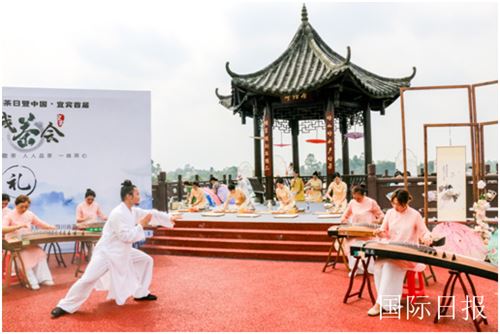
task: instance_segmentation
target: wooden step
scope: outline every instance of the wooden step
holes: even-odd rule
[[[146,244],[141,247],[141,249],[150,254],[186,255],[193,256],[217,257],[234,258],[257,259],[276,260],[299,261],[325,262],[329,252],[293,252],[287,251],[265,250],[226,249],[198,248],[154,245]]]
[[[148,239],[146,244],[154,245],[173,246],[177,247],[200,248],[239,249],[268,250],[281,250],[288,251],[311,252],[328,252],[332,242],[297,241],[269,240],[234,239],[212,238],[198,238],[182,237],[160,236],[155,236]]]
[[[308,231],[280,230],[266,230],[244,229],[227,229],[205,228],[179,228],[177,227],[172,229],[160,228],[156,229],[154,235],[159,236],[185,237],[196,238],[222,238],[227,239],[231,238],[236,239],[247,239],[270,240],[289,240],[304,241],[327,242],[331,242],[331,239],[325,231]]]

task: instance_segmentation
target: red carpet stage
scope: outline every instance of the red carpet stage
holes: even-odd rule
[[[71,265],[66,268],[57,268],[53,256],[49,262],[57,285],[50,287],[43,286],[37,291],[30,291],[18,285],[12,287],[3,294],[3,331],[475,331],[472,322],[463,320],[463,295],[456,296],[456,320],[444,319],[438,325],[432,324],[437,307],[436,296],[440,294],[447,277],[447,271],[435,267],[439,283],[431,283],[426,289],[429,299],[431,316],[425,315],[423,319],[413,318],[406,321],[406,307],[402,311],[402,320],[371,318],[365,314],[371,306],[367,297],[347,304],[341,303],[348,284],[347,272],[339,265],[336,270],[321,273],[323,263],[248,260],[162,255],[154,255],[155,264],[152,290],[160,299],[155,302],[136,302],[130,299],[124,306],[118,307],[113,301],[105,301],[105,293],[95,292],[77,313],[54,320],[50,318],[50,311],[73,283],[75,266]],[[498,331],[497,281],[473,277],[479,295],[485,298],[485,311],[490,325],[482,327],[483,331]]]

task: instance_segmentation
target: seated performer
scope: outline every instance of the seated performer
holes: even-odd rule
[[[16,208],[9,214],[3,218],[3,228],[14,227],[22,224],[23,228],[19,228],[14,232],[10,230],[5,232],[12,232],[5,235],[6,239],[31,232],[32,225],[42,229],[54,230],[56,227],[48,224],[38,218],[35,214],[28,210],[31,202],[28,196],[21,195],[16,198],[15,202]],[[50,285],[54,285],[53,280],[47,262],[47,255],[38,245],[29,245],[20,252],[21,257],[26,271],[26,276],[32,289],[36,290],[40,288],[39,284]]]
[[[346,208],[347,204],[346,195],[347,197],[347,186],[345,182],[343,182],[339,173],[335,171],[334,175],[334,179],[329,185],[325,195],[325,198],[329,200],[332,204],[330,211],[333,213],[343,212]]]
[[[365,185],[361,184],[353,187],[351,192],[353,198],[349,203],[346,210],[341,218],[341,223],[349,223],[349,221],[354,224],[363,223],[379,223],[383,220],[384,215],[376,201],[365,195],[367,191]],[[350,238],[344,243],[345,247],[344,250],[346,254],[350,254],[349,249],[351,244],[357,240],[367,240],[370,238],[357,238],[359,239]],[[349,262],[349,266],[352,270],[356,259],[350,255],[348,256]],[[363,269],[360,262],[356,273],[359,274],[363,273]],[[369,272],[372,273],[373,269],[373,261],[371,261],[369,267]]]
[[[197,211],[202,210],[206,208],[208,203],[207,202],[204,191],[200,188],[199,183],[195,181],[195,182],[192,183],[192,188],[190,194],[188,198],[189,207],[193,209],[193,211]]]
[[[12,211],[8,206],[10,201],[10,196],[7,194],[6,193],[2,193],[2,219]]]
[[[279,207],[277,213],[296,213],[297,211],[295,204],[295,200],[293,195],[288,187],[284,183],[284,178],[278,177],[276,181],[276,198],[279,203]]]
[[[306,201],[313,202],[322,202],[322,183],[321,178],[320,180],[318,176],[319,176],[318,172],[314,172],[311,179],[306,183],[306,188],[305,186],[306,194]]]
[[[218,179],[212,176],[211,176],[209,181],[210,183],[210,188],[216,196],[220,198],[218,192],[220,185]]]
[[[238,213],[251,213],[255,211],[254,207],[248,196],[247,196],[242,189],[236,188],[234,184],[230,184],[228,187],[229,193],[227,197],[222,210],[224,212],[231,211],[233,210],[228,210],[229,203],[233,198],[235,202],[235,208]],[[221,210],[216,210],[219,211]]]
[[[303,178],[300,178],[298,170],[294,170],[294,176],[291,182],[291,190],[295,197],[295,201],[303,201],[305,200],[304,189],[304,183],[302,179]]]
[[[11,210],[8,206],[8,205],[10,201],[10,196],[7,194],[3,193],[2,196],[2,221],[4,221],[7,215],[11,213],[14,210]],[[2,234],[10,233],[11,232],[27,227],[26,225],[16,225],[14,226],[2,226]]]
[[[77,206],[76,210],[76,214],[77,228],[85,228],[89,222],[90,223],[97,222],[98,220],[105,221],[107,220],[107,216],[101,211],[99,204],[95,201],[96,193],[91,189],[87,189],[85,195],[85,200]]]
[[[107,299],[114,299],[117,305],[123,305],[129,296],[133,296],[136,301],[152,301],[158,298],[149,292],[153,269],[153,260],[150,256],[139,250],[133,248],[132,244],[145,238],[143,227],[147,226],[152,219],[153,215],[152,211],[136,207],[140,202],[140,194],[138,188],[126,179],[122,184],[120,193],[122,201],[118,206],[111,211],[109,218],[103,229],[102,236],[95,247],[93,255],[82,277],[74,283],[66,295],[51,312],[52,317],[56,318],[68,313],[74,313],[83,304],[97,284],[97,288],[108,291]],[[161,212],[161,220],[174,223],[177,217]]]
[[[411,200],[410,194],[404,189],[398,189],[392,194],[391,199],[392,209],[388,210],[381,226],[376,233],[377,236],[386,238],[390,241],[417,244],[415,243],[421,242],[429,246],[432,242],[432,237],[430,232],[427,228],[419,212],[408,205]],[[423,269],[424,265],[404,260],[382,259],[378,259],[374,267],[374,279],[377,292],[377,300],[375,305],[368,311],[368,315],[373,316],[379,315],[381,311],[381,306],[394,305],[398,305],[403,289],[403,284],[407,270]]]

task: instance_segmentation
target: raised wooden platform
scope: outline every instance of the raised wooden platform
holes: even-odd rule
[[[297,261],[306,261],[325,262],[331,242],[326,230],[335,222],[331,220],[326,221],[310,215],[304,215],[289,221],[276,219],[269,215],[260,217],[256,219],[243,219],[228,215],[221,217],[202,217],[198,215],[190,214],[176,224],[175,228],[169,229],[160,227],[153,229],[154,235],[142,246],[143,250],[151,254],[164,254],[198,256]]]

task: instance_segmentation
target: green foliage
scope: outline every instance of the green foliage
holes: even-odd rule
[[[189,164],[187,164],[182,168],[178,168],[167,173],[167,181],[177,181],[178,175],[182,176],[183,180],[194,180],[195,175],[199,175],[199,180],[208,180],[211,174],[222,181],[224,175],[228,176],[231,175],[232,179],[236,179],[238,170],[237,166],[226,167],[221,170],[215,170],[212,166],[208,169],[197,169]],[[309,153],[300,168],[301,175],[307,176],[312,175],[316,170],[322,175],[326,175],[326,163],[323,163],[315,158],[314,154]],[[396,170],[395,162],[391,161],[376,161],[376,171],[377,175],[384,175],[386,169],[389,176],[393,176]],[[350,170],[357,174],[365,174],[364,159],[364,154],[358,155],[354,155],[350,160]],[[157,178],[161,168],[160,164],[151,160],[152,176],[152,182],[157,184]],[[342,163],[342,159],[337,159],[335,163],[335,170],[342,174],[343,168]],[[492,172],[496,172],[497,161],[487,161],[486,163],[490,165]],[[434,173],[435,169],[434,165],[434,161],[429,161],[428,164],[430,174]],[[422,162],[418,167],[418,171],[424,167]]]
[[[152,179],[152,184],[156,184],[158,181],[158,175],[161,171],[161,167],[159,163],[155,163],[152,159],[151,161],[151,165]]]
[[[212,175],[220,180],[222,180],[225,174],[228,178],[230,174],[233,180],[237,175],[237,166],[226,167],[221,170],[215,170],[212,166],[208,169],[198,169],[193,166],[187,164],[182,168],[178,168],[172,171],[167,172],[167,182],[177,181],[179,175],[181,175],[183,180],[193,181],[195,179],[195,175],[198,175],[200,180],[209,180],[211,174]]]

